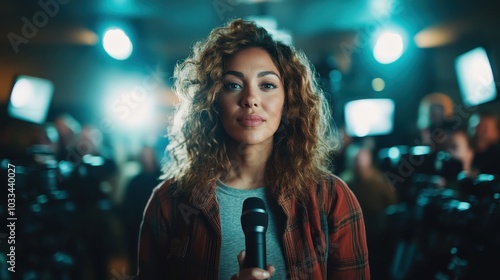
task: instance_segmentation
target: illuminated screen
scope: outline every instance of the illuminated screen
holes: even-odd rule
[[[457,77],[463,101],[466,106],[474,106],[494,100],[497,96],[497,91],[490,62],[484,48],[478,47],[457,57],[455,61],[455,68],[457,73]]]
[[[48,80],[29,76],[21,75],[16,77],[10,96],[7,112],[13,118],[40,124],[44,123],[47,115],[54,88],[53,83]]]
[[[359,137],[377,135],[383,135],[391,133],[393,130],[394,114],[395,105],[393,100],[389,99],[379,99],[364,99],[347,102],[344,108],[347,135]]]

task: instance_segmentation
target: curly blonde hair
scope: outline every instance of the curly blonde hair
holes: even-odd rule
[[[283,80],[285,95],[285,108],[280,126],[274,136],[274,148],[265,168],[265,176],[266,184],[274,195],[285,192],[295,199],[303,198],[304,192],[308,184],[318,182],[328,174],[329,155],[336,143],[333,134],[333,123],[330,111],[312,66],[302,52],[273,39],[271,35],[264,29],[251,22],[239,19],[213,30],[206,40],[196,43],[190,56],[176,66],[174,74],[174,89],[179,96],[181,102],[174,120],[174,124],[170,134],[171,143],[168,148],[171,160],[164,168],[164,178],[173,178],[177,183],[179,192],[199,193],[214,184],[219,177],[229,171],[231,161],[227,154],[229,138],[222,126],[220,107],[220,98],[223,88],[222,79],[224,62],[240,50],[251,47],[259,47],[268,52],[280,73]]]

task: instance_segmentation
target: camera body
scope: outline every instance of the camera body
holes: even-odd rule
[[[391,272],[393,279],[489,279],[494,273],[495,265],[500,259],[500,183],[494,175],[481,174],[475,177],[468,177],[463,174],[459,175],[455,184],[439,188],[428,176],[413,176],[412,184],[416,192],[413,202],[392,206],[387,212],[393,228],[399,229]]]

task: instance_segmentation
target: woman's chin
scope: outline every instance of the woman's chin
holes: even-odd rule
[[[262,135],[240,135],[237,137],[232,137],[233,141],[237,143],[238,143],[238,147],[242,147],[244,145],[265,145],[269,144],[272,145],[273,141],[273,137],[262,137]]]

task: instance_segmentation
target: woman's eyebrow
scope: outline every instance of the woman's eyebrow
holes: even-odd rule
[[[258,73],[257,77],[260,77],[258,78],[268,75],[274,75],[279,78],[280,78],[278,74],[273,71],[264,71],[259,73]]]
[[[236,71],[232,70],[231,70],[224,72],[222,76],[229,75],[233,75],[242,78],[244,77],[244,74],[241,72]],[[269,75],[274,75],[279,78],[281,77],[276,73],[273,71],[261,71],[263,72],[259,72],[257,76],[258,77],[260,78]]]
[[[244,77],[244,74],[241,72],[230,70],[228,71],[225,72],[225,74],[224,72],[222,76],[228,75],[232,75],[242,78]]]

